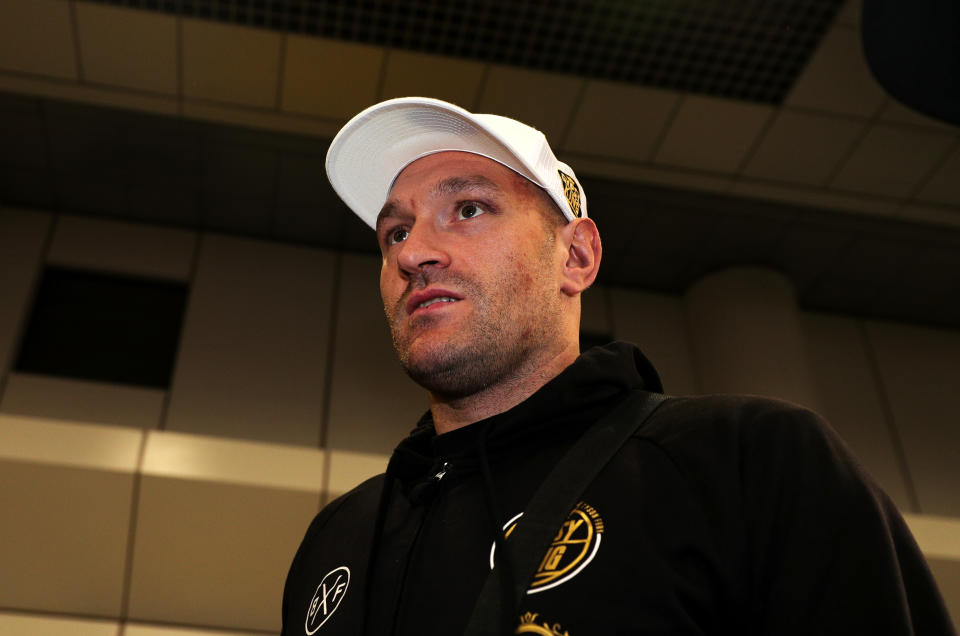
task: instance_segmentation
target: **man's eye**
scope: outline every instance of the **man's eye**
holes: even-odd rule
[[[398,228],[389,232],[388,237],[388,244],[393,245],[402,242],[408,238],[409,233],[406,229]]]
[[[458,220],[468,219],[486,213],[486,209],[475,203],[467,203],[460,207],[457,216]]]

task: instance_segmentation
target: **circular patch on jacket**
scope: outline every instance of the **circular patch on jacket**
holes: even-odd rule
[[[548,548],[535,574],[527,594],[534,594],[557,586],[571,579],[578,574],[591,562],[598,552],[604,530],[603,520],[593,507],[581,501],[573,509]],[[508,521],[503,528],[505,538],[509,538],[523,514],[522,512]],[[490,568],[494,569],[495,542],[490,550]]]
[[[329,572],[324,576],[317,588],[308,606],[305,624],[305,633],[309,636],[315,633],[329,619],[339,606],[346,593],[350,578],[350,569],[345,566],[340,566]]]

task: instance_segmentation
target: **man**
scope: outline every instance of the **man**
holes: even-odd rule
[[[953,631],[923,558],[889,499],[860,470],[833,433],[812,413],[782,402],[734,397],[669,398],[658,406],[585,487],[528,578],[503,555],[533,496],[552,468],[602,421],[637,417],[620,406],[662,390],[655,372],[635,347],[619,342],[578,355],[579,296],[595,279],[601,259],[599,231],[587,214],[587,199],[572,169],[557,160],[541,133],[514,120],[472,113],[435,99],[405,98],[374,105],[350,121],[331,144],[326,169],[337,194],[374,230],[383,256],[380,285],[387,319],[402,366],[429,394],[430,410],[396,450],[386,471],[328,505],[312,523],[290,569],[284,596],[284,634],[464,634],[487,576],[520,577],[527,593],[517,605],[504,595],[490,633],[583,636],[625,634],[949,634]]]

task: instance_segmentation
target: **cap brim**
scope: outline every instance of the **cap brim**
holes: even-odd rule
[[[398,174],[408,165],[421,157],[443,151],[463,151],[486,156],[512,169],[535,183],[540,184],[534,173],[510,147],[499,139],[473,114],[455,105],[431,98],[407,97],[382,102],[359,113],[345,125],[331,143],[326,158],[326,172],[335,191],[354,212],[371,227],[375,228],[378,215]]]

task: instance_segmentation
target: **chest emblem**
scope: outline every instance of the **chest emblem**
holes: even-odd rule
[[[569,632],[565,630],[558,624],[551,625],[548,621],[538,623],[538,614],[527,612],[520,617],[519,625],[514,633],[517,634],[533,634],[537,636],[570,636]]]
[[[305,633],[309,636],[317,632],[322,625],[329,619],[336,610],[346,594],[350,578],[350,571],[348,567],[341,566],[327,573],[323,578],[317,588],[308,606],[305,623]]]
[[[534,594],[557,586],[573,578],[589,565],[598,552],[604,530],[603,520],[593,507],[581,501],[572,510],[548,548],[535,574],[527,594]],[[519,513],[504,525],[504,535],[508,540],[523,513]],[[490,568],[494,567],[495,543],[490,550]]]

